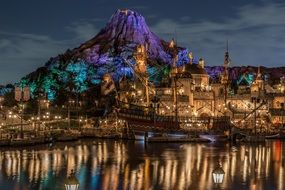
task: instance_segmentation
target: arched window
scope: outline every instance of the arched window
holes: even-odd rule
[[[278,109],[281,105],[279,101],[276,101],[276,106]]]

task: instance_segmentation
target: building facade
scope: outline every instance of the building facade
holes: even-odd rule
[[[118,89],[120,100],[127,103],[145,106],[155,108],[156,114],[173,116],[174,115],[182,117],[215,117],[230,116],[233,124],[240,127],[249,128],[256,125],[261,132],[265,128],[280,126],[285,122],[284,110],[285,94],[284,96],[285,82],[285,77],[280,78],[280,83],[276,86],[271,86],[263,80],[262,71],[258,67],[257,74],[252,83],[244,76],[238,82],[238,89],[234,91],[231,89],[229,75],[230,56],[228,51],[226,51],[223,64],[224,70],[221,74],[219,81],[211,82],[210,78],[205,69],[205,60],[201,58],[198,63],[193,63],[193,55],[189,52],[189,63],[179,67],[177,65],[177,57],[174,57],[169,76],[163,79],[164,83],[156,86],[150,83],[149,80],[147,57],[147,46],[139,45],[134,56],[136,63],[134,70],[136,74],[134,81],[127,83],[124,79],[120,83],[120,89]],[[169,48],[175,48],[175,41],[170,41]],[[154,97],[158,98],[159,102],[153,102]]]

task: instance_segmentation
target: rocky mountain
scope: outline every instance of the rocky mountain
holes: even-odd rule
[[[100,83],[103,75],[109,72],[115,80],[119,80],[125,74],[132,76],[132,70],[126,64],[126,60],[132,64],[136,64],[133,56],[134,52],[138,45],[143,44],[147,47],[148,58],[148,62],[150,66],[150,72],[153,71],[152,66],[156,64],[161,65],[170,64],[175,53],[179,53],[179,65],[187,61],[188,50],[179,47],[169,48],[169,42],[162,40],[151,31],[145,21],[144,17],[138,13],[130,10],[118,10],[113,15],[105,27],[92,39],[82,44],[78,47],[52,58],[42,67],[22,79],[21,84],[30,86],[32,93],[36,95],[40,91],[46,93],[50,99],[54,98],[59,90],[66,89],[80,93],[86,91],[91,87]]]
[[[242,75],[251,76],[253,80],[256,76],[258,71],[258,67],[252,66],[242,66],[236,67],[238,66],[234,67],[230,67],[229,70],[229,78],[234,81],[238,81],[241,77]],[[285,75],[285,67],[276,67],[274,68],[260,67],[260,71],[263,76],[264,80],[267,80],[269,83],[274,84],[279,83],[281,77]],[[218,80],[218,79],[220,75],[224,70],[225,69],[221,66],[206,66],[205,68],[207,73],[209,74],[211,79],[214,81]]]
[[[71,93],[80,94],[88,92],[92,89],[98,89],[104,74],[110,73],[114,80],[118,81],[124,76],[132,77],[132,70],[126,62],[133,65],[136,64],[133,55],[137,46],[143,44],[147,47],[148,60],[148,71],[152,76],[157,77],[150,79],[159,81],[163,75],[167,75],[169,71],[166,66],[164,70],[157,70],[158,67],[170,65],[173,59],[174,55],[178,54],[178,66],[189,62],[188,57],[189,50],[179,47],[169,48],[169,43],[161,39],[150,30],[143,16],[136,12],[129,10],[119,10],[114,13],[109,21],[106,25],[95,37],[75,48],[50,59],[44,66],[29,74],[20,81],[20,85],[24,86],[29,85],[33,96],[40,94],[46,94],[49,99],[54,99],[56,97]],[[236,80],[245,72],[255,73],[257,69],[253,67],[235,67],[230,69],[230,78]],[[217,79],[223,69],[222,67],[206,67],[206,70],[213,80]],[[280,69],[272,69],[262,68],[274,78],[274,80],[284,74],[284,68]],[[197,59],[193,58],[195,63]]]

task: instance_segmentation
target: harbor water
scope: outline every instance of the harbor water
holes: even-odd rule
[[[235,145],[224,143],[145,143],[141,141],[90,140],[79,140],[81,141],[60,143],[19,148],[1,148],[0,151],[0,190],[63,190],[66,178],[73,170],[79,182],[79,190],[107,189],[170,189],[193,189],[198,190],[223,189],[240,190],[245,189],[268,190],[285,190],[285,141],[275,140],[270,141],[260,144],[239,144]],[[213,170],[219,162],[225,173],[222,184],[215,184],[213,180]]]

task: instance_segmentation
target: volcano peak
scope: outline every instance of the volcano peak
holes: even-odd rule
[[[79,48],[75,49],[80,58],[84,51],[84,59],[91,63],[97,63],[99,58],[104,54],[104,57],[117,56],[123,57],[127,59],[131,57],[132,53],[138,45],[146,45],[148,48],[148,55],[150,59],[159,60],[168,63],[170,62],[169,57],[165,51],[165,44],[168,44],[162,40],[151,31],[146,22],[143,16],[137,12],[127,9],[118,9],[112,16],[109,21],[103,29],[92,39],[83,44]]]
[[[126,15],[126,16],[130,14],[134,14],[135,12],[129,9],[118,9],[118,12]]]

